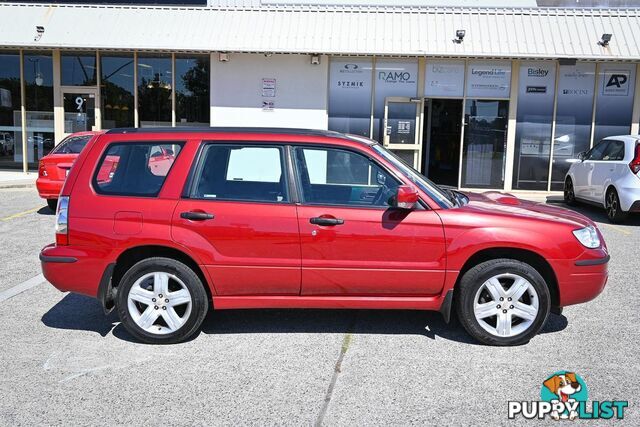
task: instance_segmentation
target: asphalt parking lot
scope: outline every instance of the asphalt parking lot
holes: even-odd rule
[[[446,325],[437,313],[398,311],[242,310],[210,313],[199,336],[185,344],[155,347],[134,342],[113,314],[105,318],[98,303],[92,299],[60,292],[39,278],[38,249],[53,240],[53,216],[34,189],[0,189],[0,425],[111,425],[115,424],[236,425],[408,425],[490,425],[519,423],[507,419],[508,400],[538,400],[542,381],[556,370],[572,370],[582,376],[588,385],[590,400],[629,400],[625,418],[604,423],[639,425],[640,379],[640,310],[640,216],[623,225],[608,225],[602,211],[585,206],[577,209],[598,222],[612,255],[609,283],[602,295],[590,303],[566,308],[561,316],[552,315],[542,333],[526,345],[513,348],[494,348],[476,344],[457,323]],[[603,425],[603,421],[579,421],[575,424]]]

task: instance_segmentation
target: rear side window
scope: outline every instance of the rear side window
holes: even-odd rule
[[[222,200],[268,202],[289,202],[289,197],[285,171],[284,152],[282,147],[268,146],[253,146],[230,144],[209,144],[204,149],[201,161],[196,171],[194,187],[191,193],[191,198]]]
[[[602,160],[609,161],[619,161],[624,160],[625,154],[625,147],[624,142],[615,140],[611,140],[609,144],[604,151],[602,156]]]
[[[110,145],[100,161],[98,169],[94,177],[94,189],[101,194],[153,197],[157,196],[166,178],[182,147],[183,143],[179,142],[173,143],[141,142],[143,143],[119,143]]]
[[[86,145],[89,140],[91,139],[91,135],[84,135],[86,136],[69,137],[64,140],[52,150],[51,154],[79,154]]]

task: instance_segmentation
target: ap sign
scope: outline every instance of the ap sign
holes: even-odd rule
[[[629,94],[630,80],[630,72],[627,70],[605,70],[604,73],[602,94],[605,96],[626,96]]]

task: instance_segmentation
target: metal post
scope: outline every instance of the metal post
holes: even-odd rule
[[[23,172],[28,173],[27,133],[26,118],[26,91],[25,87],[24,64],[24,54],[23,50],[20,50],[20,79],[21,101],[21,124],[22,146],[22,154]]]

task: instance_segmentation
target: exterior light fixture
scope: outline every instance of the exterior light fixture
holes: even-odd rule
[[[225,52],[220,52],[219,55],[219,61],[222,62],[228,62],[230,59],[229,54]]]
[[[598,44],[603,47],[607,47],[612,38],[612,34],[607,33],[603,33],[601,37],[600,41],[598,41]]]
[[[265,58],[266,56],[267,58],[272,56],[274,54],[270,52],[268,52],[264,54]]]
[[[38,72],[35,77],[35,82],[37,86],[42,86],[44,82],[44,80],[41,73]]]
[[[318,54],[315,54],[311,55],[311,61],[310,59],[311,65],[319,65],[320,63],[320,57]]]
[[[44,26],[36,26],[36,34],[34,38],[34,41],[39,41],[43,35],[45,30]]]
[[[456,38],[452,40],[454,41],[452,42],[459,44],[463,42],[466,32],[465,30],[461,29],[460,30],[456,30]]]

